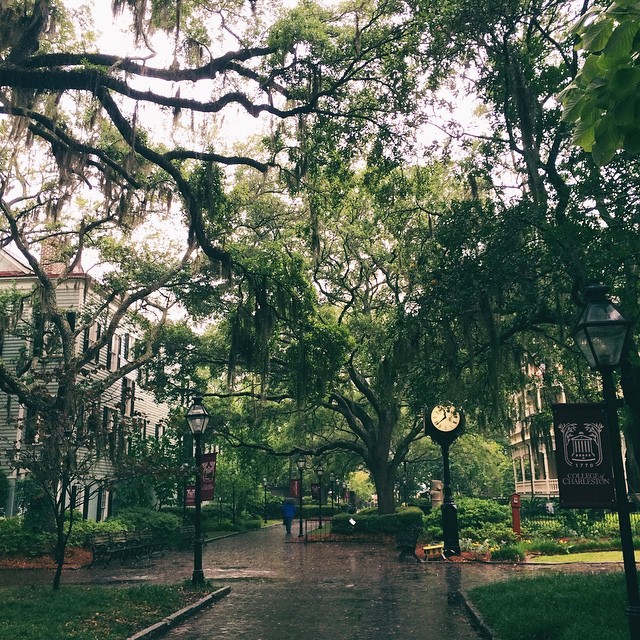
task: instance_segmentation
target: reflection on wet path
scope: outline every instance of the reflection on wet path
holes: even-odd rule
[[[449,589],[457,591],[461,583],[461,567],[448,563],[419,564],[407,561],[399,563],[394,547],[379,545],[286,542],[281,527],[209,544],[205,556],[205,574],[211,578],[227,578],[232,591],[229,596],[172,631],[165,637],[175,639],[283,640],[311,637],[315,640],[351,639],[356,640],[398,640],[410,638],[424,638],[430,640],[477,640],[478,634],[472,627],[458,599],[447,594]]]

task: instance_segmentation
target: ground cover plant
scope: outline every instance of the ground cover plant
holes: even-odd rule
[[[40,640],[44,638],[48,640],[121,640],[158,621],[203,596],[203,592],[184,586],[143,585],[134,587],[120,588],[93,586],[68,586],[58,591],[28,587],[4,588],[0,589],[3,613],[0,623],[0,640]]]
[[[628,623],[624,614],[625,594],[624,578],[622,573],[610,573],[598,575],[590,575],[574,573],[510,580],[475,588],[469,592],[469,596],[485,621],[496,633],[501,640],[583,640],[588,637],[600,640],[619,640],[628,636]]]
[[[462,497],[456,497],[460,545],[462,550],[486,557],[490,556],[492,561],[513,562],[523,561],[531,556],[581,554],[586,552],[621,550],[617,514],[598,510],[552,509],[548,513],[546,503],[539,501],[527,501],[523,503],[522,533],[519,537],[513,532],[510,507],[493,500]],[[436,508],[423,517],[423,536],[426,541],[439,541],[442,537],[442,517],[440,508]],[[634,513],[632,519],[635,546],[640,549],[640,518]]]

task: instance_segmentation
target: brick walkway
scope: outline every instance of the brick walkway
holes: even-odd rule
[[[231,594],[169,632],[165,638],[185,640],[294,640],[309,637],[319,640],[403,640],[414,638],[429,640],[476,640],[481,636],[473,626],[458,594],[460,589],[468,590],[476,585],[528,570],[522,567],[434,562],[418,564],[408,559],[401,563],[393,545],[367,544],[302,543],[296,538],[286,538],[283,526],[275,527],[213,541],[205,546],[203,564],[206,577],[215,581],[216,587],[230,585]],[[117,562],[108,567],[65,571],[62,584],[102,584],[175,583],[190,578],[193,567],[192,552],[169,553],[165,557],[122,566]],[[51,573],[47,571],[0,571],[0,585],[51,583]]]

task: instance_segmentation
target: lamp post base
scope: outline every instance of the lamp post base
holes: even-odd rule
[[[631,640],[636,640],[640,639],[640,607],[636,606],[627,606],[625,609],[625,613],[628,619]]]
[[[204,573],[202,570],[194,570],[192,576],[192,584],[195,586],[204,586],[205,582],[205,578]]]
[[[461,549],[460,549],[457,518],[457,506],[451,501],[445,500],[442,506],[442,515],[443,533],[444,553],[446,557],[456,555],[460,555]]]

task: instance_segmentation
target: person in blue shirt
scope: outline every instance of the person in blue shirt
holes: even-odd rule
[[[292,524],[295,512],[295,505],[292,499],[285,499],[283,503],[282,508],[283,521],[286,528],[286,533],[291,535]]]

